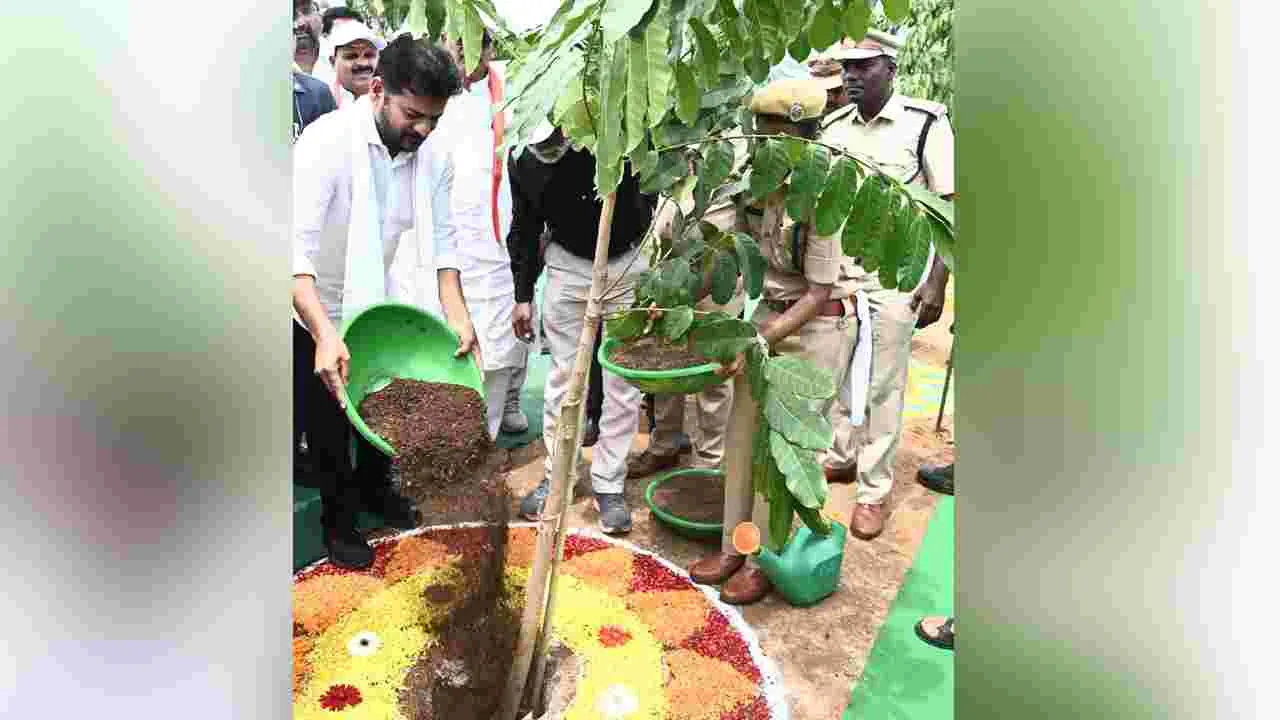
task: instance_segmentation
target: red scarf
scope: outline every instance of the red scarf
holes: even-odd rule
[[[496,241],[501,245],[503,241],[501,234],[498,197],[503,173],[503,163],[500,154],[500,149],[502,145],[505,126],[505,113],[501,108],[504,96],[504,84],[497,67],[490,63],[488,75],[488,86],[491,104],[491,108],[496,109],[493,121],[494,153],[491,194],[491,214]]]

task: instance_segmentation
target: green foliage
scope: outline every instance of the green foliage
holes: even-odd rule
[[[782,142],[771,139],[761,143],[752,157],[752,171],[750,183],[750,192],[753,198],[763,198],[780,188],[791,169],[787,153]]]
[[[786,209],[789,216],[798,223],[810,222],[818,196],[822,191],[827,180],[830,161],[830,153],[826,148],[819,145],[804,143],[800,159],[795,162],[788,188],[786,200]]]
[[[818,510],[824,505],[829,493],[824,473],[817,460],[815,452],[798,447],[777,431],[771,429],[770,436],[771,456],[786,479],[787,489],[797,505]],[[831,446],[828,439],[827,447]]]
[[[784,356],[771,359],[765,371],[765,376],[770,386],[798,396],[815,400],[826,400],[832,398],[837,390],[831,375],[806,360],[795,356]]]
[[[737,289],[738,266],[736,256],[732,251],[728,252],[720,251],[713,255],[713,264],[711,288],[711,295],[714,302],[723,305],[729,303],[733,298]]]
[[[886,17],[877,17],[876,27],[886,30],[896,27],[909,33],[897,60],[896,90],[904,95],[932,100],[954,109],[954,78],[955,56],[953,33],[954,0],[912,0],[905,20],[896,22]],[[886,13],[890,9],[886,2]]]
[[[629,32],[637,25],[653,4],[653,0],[605,0],[603,8],[600,14],[600,23],[603,34],[603,40],[606,45],[612,44]]]
[[[738,266],[744,277],[744,288],[748,296],[752,298],[758,298],[762,292],[767,267],[767,263],[755,239],[745,233],[735,232],[733,236],[738,257]]]
[[[738,353],[743,352],[756,340],[757,334],[756,327],[749,322],[733,319],[698,326],[691,333],[692,346],[709,359],[727,364],[733,361]]]
[[[606,333],[610,336],[624,340],[635,338],[642,334],[648,321],[648,313],[643,310],[633,310],[619,313],[610,317],[605,320]]]
[[[765,408],[765,414],[771,428],[779,433],[789,442],[797,447],[817,451],[825,450],[831,447],[833,439],[833,429],[827,418],[815,412],[809,402],[797,395],[781,390],[775,386],[769,396]]]
[[[856,195],[858,178],[860,174],[857,163],[850,158],[841,157],[835,164],[828,176],[826,184],[816,208],[814,228],[819,235],[831,235],[836,233],[852,211]]]
[[[694,321],[694,310],[689,307],[678,307],[670,310],[665,311],[661,319],[661,333],[674,343],[679,340],[688,332]]]
[[[692,126],[697,122],[699,107],[699,91],[693,71],[685,63],[681,62],[675,67],[675,76],[677,92],[676,115],[685,125]]]

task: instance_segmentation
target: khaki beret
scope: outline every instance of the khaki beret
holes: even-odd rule
[[[749,110],[757,114],[781,117],[793,122],[799,122],[820,117],[824,111],[827,101],[826,89],[818,82],[811,78],[775,81],[751,96]]]

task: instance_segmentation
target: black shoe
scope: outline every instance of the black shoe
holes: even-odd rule
[[[623,493],[595,493],[595,504],[600,516],[599,522],[602,531],[607,534],[620,534],[629,532],[632,528],[631,515]]]
[[[362,570],[371,566],[374,559],[374,551],[365,538],[355,528],[353,524],[340,529],[337,525],[324,528],[324,542],[331,563],[341,568],[355,570]]]
[[[536,488],[524,496],[520,502],[519,515],[526,520],[538,520],[544,506],[545,500],[549,493],[549,482],[545,477]]]
[[[403,530],[408,530],[416,528],[418,523],[417,510],[412,500],[401,495],[388,485],[382,485],[367,492],[365,505],[366,509],[381,516],[387,527]]]
[[[586,427],[583,436],[582,447],[592,447],[598,442],[599,436],[599,427],[597,421],[588,419]]]
[[[934,492],[949,495],[954,495],[954,463],[941,467],[924,465],[919,468],[917,476],[920,483]]]

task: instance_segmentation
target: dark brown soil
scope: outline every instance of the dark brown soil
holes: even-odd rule
[[[395,467],[401,477],[422,481],[452,481],[463,470],[472,468],[490,450],[491,442],[488,436],[485,405],[479,394],[472,389],[452,384],[432,383],[397,378],[385,388],[368,396],[360,405],[360,414],[368,426],[396,449]]]
[[[412,719],[449,718],[453,720],[490,720],[496,712],[511,667],[519,625],[519,609],[505,589],[506,542],[511,500],[506,481],[508,453],[495,450],[488,435],[484,403],[476,391],[457,385],[398,379],[360,404],[360,413],[368,425],[398,450],[391,467],[399,479],[399,491],[416,503],[422,525],[483,523],[465,534],[465,541],[453,548],[460,556],[460,580],[452,586],[426,588],[422,602],[431,606],[450,601],[450,612],[436,618],[431,630],[438,640],[416,663],[407,676],[401,695],[402,704]]]
[[[635,340],[618,344],[610,351],[609,360],[622,367],[640,370],[662,370],[679,369],[709,363],[705,356],[689,347],[686,342],[672,343],[663,338],[652,336],[645,336]]]
[[[694,522],[710,523],[719,522],[723,520],[724,482],[723,477],[713,476],[686,475],[673,478],[664,484],[654,492],[654,504],[677,517]]]

